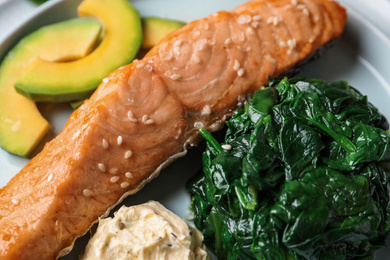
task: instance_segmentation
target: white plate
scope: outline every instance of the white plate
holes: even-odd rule
[[[338,80],[347,80],[352,85],[368,96],[370,101],[377,106],[384,115],[390,119],[389,103],[390,97],[390,74],[387,70],[390,63],[390,40],[359,15],[351,11],[345,34],[339,42],[325,53],[320,59],[306,65],[300,74],[309,77],[322,78],[329,81]],[[201,148],[190,151],[188,155],[174,163],[162,172],[160,176],[135,195],[127,198],[121,205],[132,205],[152,200],[157,200],[184,219],[188,215],[189,197],[185,189],[185,182],[201,168]],[[242,0],[163,0],[133,0],[131,1],[143,16],[152,15],[186,21],[190,21],[207,15],[218,10],[228,10],[246,1]],[[76,8],[81,0],[69,0],[67,1],[51,1],[39,7],[32,15],[25,18],[21,26],[17,28],[4,37],[0,37],[0,58],[24,35],[43,25],[76,16]],[[27,160],[11,155],[0,149],[0,187],[4,186],[25,164]],[[53,133],[57,134],[62,128],[71,111],[66,104],[54,105],[55,109],[53,113],[53,105],[46,105],[42,107],[43,113],[53,125]],[[77,259],[87,240],[87,236],[77,240],[73,251],[62,259]],[[390,249],[385,247],[376,254],[376,259],[381,260],[389,259]],[[25,2],[20,0],[14,0],[8,5],[9,9],[15,7],[17,2]],[[7,4],[0,8],[0,13],[6,13]]]

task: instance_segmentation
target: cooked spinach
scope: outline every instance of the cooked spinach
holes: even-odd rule
[[[29,1],[34,3],[38,5],[42,4],[50,0],[29,0]]]
[[[374,251],[382,246],[390,228],[390,190],[389,177],[382,164],[390,161],[390,139],[387,121],[363,95],[344,81],[329,83],[321,80],[298,78],[276,81],[270,78],[270,86],[251,95],[244,109],[240,110],[228,121],[224,143],[231,146],[223,146],[205,130],[199,130],[207,141],[207,147],[203,155],[204,169],[187,184],[192,197],[191,208],[196,216],[194,223],[204,235],[206,244],[221,259],[371,259]]]

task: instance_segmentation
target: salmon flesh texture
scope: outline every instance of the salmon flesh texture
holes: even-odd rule
[[[101,84],[91,98],[72,114],[62,132],[54,139],[15,176],[0,192],[0,259],[54,259],[71,248],[76,238],[85,234],[97,219],[105,215],[126,196],[135,193],[158,174],[160,170],[176,158],[184,154],[188,145],[194,145],[199,141],[198,126],[213,131],[219,128],[227,117],[233,113],[249,93],[253,92],[268,82],[268,75],[275,77],[282,75],[309,58],[320,48],[341,35],[344,29],[347,17],[345,9],[335,2],[328,0],[259,0],[247,2],[229,12],[221,11],[199,20],[194,21],[167,36],[142,59],[112,72]]]

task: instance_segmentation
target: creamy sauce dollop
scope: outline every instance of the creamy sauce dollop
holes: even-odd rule
[[[114,218],[108,218],[100,220],[97,230],[87,245],[84,254],[79,258],[83,260],[94,259],[140,259],[144,260],[149,259],[185,259],[204,260],[209,259],[205,246],[202,242],[204,236],[196,229],[189,226],[186,222],[159,203],[155,201],[150,201],[146,203],[131,207],[122,206],[114,215]]]

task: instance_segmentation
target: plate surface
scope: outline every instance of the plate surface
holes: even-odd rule
[[[346,80],[364,94],[368,95],[369,101],[376,105],[385,116],[390,119],[390,74],[387,70],[390,62],[390,40],[356,12],[350,10],[348,23],[345,33],[342,38],[319,59],[306,65],[300,73],[300,75],[309,77],[320,78],[330,81],[337,80]],[[185,189],[185,184],[187,180],[201,169],[201,155],[204,143],[198,148],[192,149],[185,158],[180,159],[164,170],[159,177],[150,183],[138,193],[125,199],[121,205],[128,206],[145,202],[149,200],[157,200],[184,219],[188,215],[189,197]],[[228,10],[246,1],[243,0],[186,0],[132,0],[133,5],[140,11],[142,16],[157,16],[185,21],[190,21],[202,17],[219,10]],[[37,8],[33,14],[25,18],[19,27],[15,28],[3,37],[0,35],[0,58],[23,36],[41,26],[76,16],[76,9],[81,0],[57,1],[53,0]],[[0,187],[4,186],[27,162],[27,160],[16,157],[0,149]],[[57,105],[44,105],[40,107],[43,114],[53,125],[52,134],[59,134],[72,110],[65,104]],[[68,255],[60,259],[64,260],[76,259],[84,247],[89,235],[87,235],[77,240],[73,251]],[[13,0],[0,7],[0,13],[6,13],[19,4],[24,4],[25,1]],[[376,259],[382,260],[389,259],[390,249],[385,247],[377,252]],[[0,29],[4,24],[4,16],[0,16]]]

